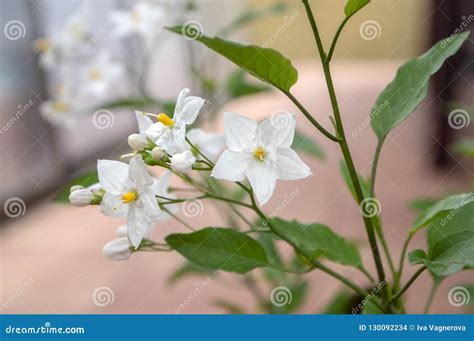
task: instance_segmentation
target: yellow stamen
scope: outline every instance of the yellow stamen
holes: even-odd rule
[[[157,120],[163,124],[164,125],[169,127],[173,127],[174,123],[172,119],[167,115],[165,113],[161,113],[157,116]]]
[[[137,11],[133,11],[131,15],[132,22],[134,22],[136,24],[140,22],[141,21],[141,17],[139,13]]]
[[[128,192],[124,194],[123,194],[121,198],[122,202],[125,203],[129,203],[133,201],[137,200],[138,197],[136,192]]]
[[[45,52],[51,48],[51,44],[50,40],[44,38],[40,38],[35,41],[35,47],[38,51],[43,52]]]
[[[57,112],[68,112],[69,110],[69,105],[65,102],[61,101],[57,101],[52,104],[52,106],[53,110]]]
[[[93,68],[89,71],[89,75],[90,79],[95,81],[101,79],[102,77],[102,73],[100,69],[97,68]]]
[[[254,152],[254,156],[261,161],[263,161],[265,156],[266,156],[266,153],[264,149],[260,147],[258,147]]]

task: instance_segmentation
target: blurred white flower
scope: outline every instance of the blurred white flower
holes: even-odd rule
[[[222,154],[218,160],[211,174],[218,179],[224,179],[236,182],[248,179],[260,205],[264,205],[270,198],[274,192],[277,180],[294,180],[304,178],[312,174],[308,166],[302,161],[291,147],[295,132],[295,119],[292,113],[287,125],[275,127],[271,118],[259,123],[249,118],[231,113],[224,113],[224,123],[225,137],[228,148]]]
[[[101,204],[101,211],[106,215],[114,217],[127,217],[128,221],[127,225],[130,239],[133,244],[137,249],[145,235],[149,232],[152,222],[159,220],[161,216],[161,211],[158,205],[153,189],[153,179],[148,172],[147,167],[139,154],[131,159],[129,165],[119,161],[103,160],[98,160],[98,174],[100,183],[105,191]]]
[[[188,147],[185,141],[186,127],[194,122],[203,106],[205,102],[205,99],[195,96],[188,96],[190,90],[186,88],[179,93],[174,112],[173,119],[163,113],[157,115],[158,122],[150,126],[146,132],[147,136],[160,147],[166,150],[171,155],[182,152],[188,149]]]
[[[167,155],[165,151],[159,147],[155,147],[151,150],[151,154],[152,158],[156,161],[160,161],[164,159],[166,156]]]
[[[120,261],[129,259],[133,249],[132,245],[128,237],[124,236],[109,242],[104,246],[102,250],[104,255],[111,260]]]
[[[82,87],[85,93],[96,96],[101,96],[105,94],[107,90],[108,90],[115,86],[116,82],[125,74],[125,68],[123,64],[112,57],[109,53],[102,51],[87,65],[84,67],[83,74],[83,83]]]
[[[181,153],[178,153],[172,156],[171,161],[171,169],[178,173],[186,173],[191,170],[193,165],[196,161],[196,159],[193,155],[191,151],[188,150]]]
[[[114,34],[120,37],[128,36],[134,34],[145,39],[146,41],[150,42],[161,27],[160,23],[162,23],[166,14],[162,5],[157,2],[143,1],[139,1],[134,6],[127,10],[121,10],[113,12],[110,16],[110,20],[114,25]]]
[[[153,190],[155,195],[171,199],[177,199],[174,195],[169,192],[169,180],[172,174],[170,171],[167,171],[161,175],[157,180],[155,177],[153,184]],[[166,204],[166,209],[172,213],[178,212],[177,204]],[[162,215],[160,220],[165,220],[169,218],[169,213],[162,211]],[[158,199],[159,202],[166,201],[162,199]]]
[[[225,146],[225,139],[223,134],[207,133],[198,128],[194,128],[187,132],[186,136],[195,147],[205,156],[212,161],[215,162],[220,154],[223,150]],[[203,157],[196,152],[197,151],[192,151],[197,160],[203,160]]]

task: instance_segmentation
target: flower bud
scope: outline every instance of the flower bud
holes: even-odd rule
[[[128,237],[128,230],[127,225],[121,225],[116,229],[116,233],[118,237]]]
[[[151,154],[152,158],[156,161],[160,161],[161,160],[165,157],[166,157],[166,154],[164,150],[158,147],[154,147],[151,152]]]
[[[90,189],[86,189],[82,188],[83,189],[77,189],[71,192],[69,198],[70,203],[75,206],[81,207],[86,206],[91,204],[94,198],[94,195]]]
[[[79,185],[75,185],[70,188],[70,193],[71,193],[75,191],[80,189],[84,189],[84,187]]]
[[[122,260],[127,260],[130,256],[132,252],[132,245],[128,237],[120,237],[120,238],[113,240],[109,242],[103,247],[102,251],[105,256],[111,260],[119,261]]]
[[[179,173],[185,173],[191,170],[192,166],[196,160],[195,158],[190,151],[184,151],[186,152],[179,153],[172,156],[171,161],[171,168],[175,171]]]
[[[138,151],[142,151],[149,147],[149,142],[146,136],[139,134],[131,134],[128,138],[128,143],[130,147],[134,150]]]

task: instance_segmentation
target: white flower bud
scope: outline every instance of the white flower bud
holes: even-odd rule
[[[81,207],[86,206],[91,204],[94,197],[94,195],[90,189],[86,189],[82,188],[83,189],[77,189],[71,192],[69,198],[70,203],[75,206]]]
[[[132,252],[132,245],[128,237],[120,237],[120,238],[113,240],[109,242],[103,247],[102,251],[105,256],[111,260],[115,260],[118,261],[123,260],[127,260],[130,256]]]
[[[118,237],[128,237],[128,230],[127,225],[121,225],[116,229],[116,233]]]
[[[129,145],[132,149],[137,151],[141,151],[149,147],[149,142],[146,136],[139,134],[131,134],[128,138],[128,143]]]
[[[159,161],[163,159],[166,155],[165,151],[162,149],[158,147],[154,147],[151,152],[151,153],[152,158],[156,161]]]
[[[192,166],[195,162],[196,160],[192,153],[189,151],[184,151],[186,152],[179,153],[172,156],[171,161],[171,168],[175,171],[179,173],[185,173],[191,170]]]
[[[79,185],[75,185],[70,188],[70,193],[71,193],[75,191],[80,189],[84,189],[84,187]]]

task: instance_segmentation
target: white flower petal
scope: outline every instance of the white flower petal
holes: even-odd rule
[[[133,185],[140,189],[146,186],[151,186],[153,182],[152,178],[148,171],[147,167],[140,155],[137,155],[130,160],[129,175],[129,179],[132,181]]]
[[[137,203],[132,203],[130,206],[127,218],[129,219],[127,224],[128,228],[129,238],[132,244],[136,248],[138,248],[142,240],[148,233],[151,227],[151,223],[144,214],[143,210],[138,207]]]
[[[248,170],[246,171],[246,175],[249,181],[257,199],[260,205],[263,206],[270,199],[274,192],[276,186],[276,182],[277,178],[274,170],[268,162],[268,164],[261,162],[252,163]]]
[[[139,133],[143,135],[145,134],[147,130],[153,123],[152,119],[141,111],[135,111],[136,118],[137,120]]]
[[[199,149],[199,151],[212,161],[215,162],[223,150],[225,146],[225,140],[223,134],[210,133],[205,132],[198,128],[195,128],[188,131],[186,135],[193,145]],[[197,158],[201,160],[203,159],[201,155],[198,155]]]
[[[129,166],[123,162],[108,160],[98,160],[97,168],[98,172],[99,181],[103,189],[107,192],[117,194],[122,193],[128,181],[128,174]]]
[[[301,160],[295,151],[289,148],[278,148],[273,164],[277,173],[278,179],[285,180],[293,180],[305,178],[312,175],[310,168]]]
[[[258,131],[257,133],[259,146],[263,147],[269,150],[269,151],[279,147],[290,148],[293,142],[293,138],[294,138],[296,121],[294,113],[281,114],[281,121],[277,121],[279,116],[275,116],[265,120],[258,125]]]
[[[231,181],[243,181],[245,178],[245,173],[247,169],[251,163],[253,158],[252,154],[247,152],[236,152],[228,150],[225,150],[219,158],[214,167],[211,176],[212,176],[218,179],[223,179]]]
[[[241,151],[245,150],[248,151],[256,147],[257,139],[256,140],[257,132],[257,122],[249,118],[236,114],[228,112],[224,112],[224,124],[225,138],[228,148],[233,151]]]
[[[164,196],[169,197],[168,194],[169,181],[172,173],[169,171],[167,171],[161,175],[157,180],[155,177],[152,187],[155,195]]]
[[[101,202],[101,212],[105,215],[113,217],[122,218],[126,217],[129,209],[129,205],[122,202],[122,194],[112,194],[106,191]]]
[[[148,187],[138,193],[138,197],[139,205],[141,205],[143,210],[143,215],[150,221],[154,221],[158,220],[161,214],[161,210],[158,204],[154,193],[152,187]]]
[[[156,122],[158,123],[154,123],[145,131],[145,135],[149,138],[154,142],[157,143],[157,142],[163,135],[164,134],[169,131],[169,128],[161,123],[162,122]]]

